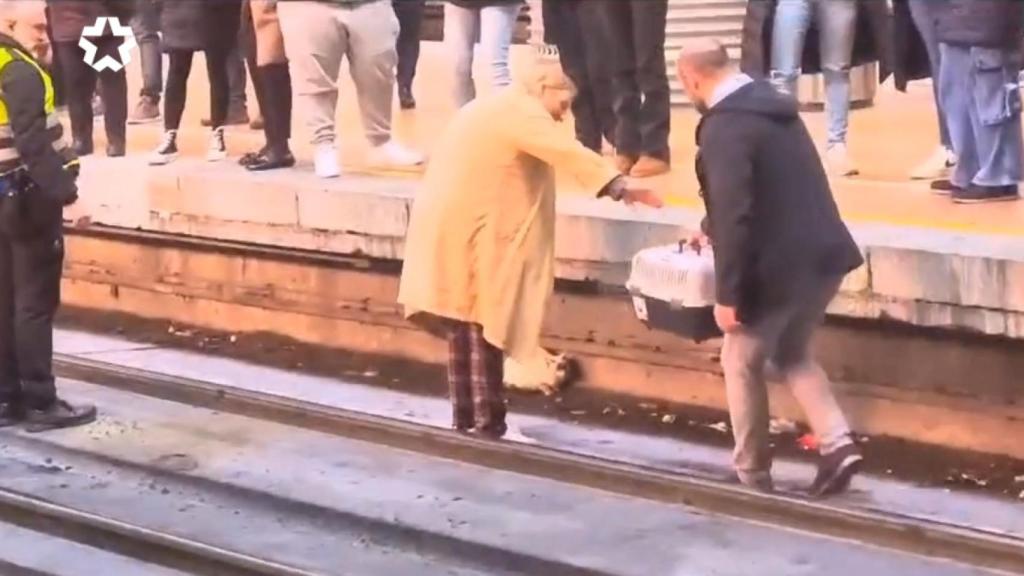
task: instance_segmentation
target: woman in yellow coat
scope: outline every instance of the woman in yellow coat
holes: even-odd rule
[[[585,190],[617,200],[660,206],[660,200],[649,190],[634,186],[598,155],[586,148],[557,124],[567,113],[576,89],[555,65],[537,65],[522,82],[475,101],[460,110],[439,142],[414,205],[406,241],[399,301],[405,308],[406,316],[443,329],[450,342],[449,380],[455,428],[500,438],[506,431],[502,372],[505,353],[514,359],[532,354],[539,347],[542,322],[554,282],[555,170],[573,176]]]

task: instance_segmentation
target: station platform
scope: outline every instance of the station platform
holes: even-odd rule
[[[947,199],[929,194],[926,182],[910,182],[907,176],[917,164],[933,152],[937,144],[937,129],[930,85],[923,81],[912,86],[907,94],[897,93],[889,84],[880,87],[874,106],[853,112],[850,130],[850,150],[863,175],[834,182],[836,196],[845,216],[852,221],[988,234],[1024,235],[1024,202],[997,206],[952,206]],[[425,41],[415,86],[418,109],[402,112],[395,104],[397,138],[427,153],[455,111],[449,95],[448,68],[441,44]],[[695,154],[694,131],[699,116],[690,108],[674,108],[672,122],[673,173],[651,181],[675,207],[699,207],[693,164]],[[365,162],[368,148],[361,132],[354,87],[343,69],[338,117],[340,157],[351,173],[380,173]],[[197,64],[189,85],[189,101],[183,124],[186,156],[202,157],[206,132],[199,128],[199,118],[207,115],[209,96],[203,66]],[[234,158],[262,144],[262,133],[239,129],[229,131],[228,146]],[[159,140],[159,126],[132,127],[129,132],[131,151],[140,153],[153,149]],[[301,110],[296,110],[294,147],[300,158],[308,161],[311,156],[301,121]],[[823,140],[826,131],[823,112],[806,113],[805,118],[816,139]],[[514,46],[512,51],[513,71],[520,69],[532,58],[532,47]],[[130,94],[137,94],[140,75],[135,62],[130,73]],[[255,99],[250,84],[248,97],[251,113],[256,114]],[[568,181],[559,190],[565,194],[578,193]],[[486,77],[486,70],[480,70],[479,76]]]
[[[870,263],[850,279],[833,313],[860,318],[888,318],[917,325],[959,328],[990,335],[1024,339],[1024,202],[984,206],[958,206],[929,192],[927,182],[910,182],[906,175],[936,147],[936,129],[930,87],[924,82],[902,95],[883,85],[874,106],[853,113],[849,145],[864,175],[834,180],[835,195]],[[348,173],[334,182],[315,179],[310,168],[311,151],[302,130],[301,110],[296,111],[294,147],[301,164],[294,170],[251,175],[232,163],[210,164],[201,161],[207,133],[198,126],[209,105],[205,74],[193,73],[181,140],[183,158],[168,167],[146,167],[146,153],[157,145],[161,125],[131,126],[128,159],[87,158],[82,184],[82,201],[76,212],[89,212],[95,223],[332,252],[354,251],[374,258],[399,259],[408,207],[416,193],[419,171],[391,171],[366,164],[367,144],[361,134],[353,87],[343,70],[338,122],[340,133],[339,152]],[[588,198],[570,181],[560,180],[559,276],[622,284],[631,254],[653,244],[672,242],[699,220],[702,211],[693,169],[695,112],[687,108],[673,111],[673,172],[649,181],[668,200],[669,208],[659,212],[624,207]],[[419,109],[396,112],[396,138],[427,153],[454,111],[448,96],[445,60],[440,44],[425,42],[416,87]],[[233,158],[262,146],[263,134],[241,127],[229,130],[228,143]],[[531,56],[531,48],[518,46],[513,49],[513,69],[519,69]],[[805,115],[813,134],[824,137],[823,113]],[[136,93],[139,73],[131,72],[130,92]],[[255,98],[249,94],[250,112],[256,114]]]

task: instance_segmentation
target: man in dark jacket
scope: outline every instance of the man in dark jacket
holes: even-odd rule
[[[697,130],[698,155],[697,170],[707,211],[707,234],[714,248],[717,303],[714,316],[726,336],[722,357],[736,449],[734,462],[740,482],[758,489],[771,490],[768,398],[765,379],[766,363],[771,360],[789,384],[819,440],[822,451],[818,475],[810,490],[816,497],[844,491],[862,459],[825,373],[812,358],[809,347],[812,335],[846,274],[863,264],[861,254],[842,221],[812,139],[799,116],[796,101],[776,91],[770,84],[735,72],[721,43],[707,40],[684,47],[678,64],[682,85],[703,115]]]
[[[1022,131],[1021,126],[1021,100],[1018,82],[1024,26],[1024,3],[1019,0],[947,0],[939,5],[936,35],[940,43],[941,61],[939,93],[954,149],[959,161],[950,181],[935,181],[933,189],[950,192],[956,203],[975,203],[1014,200],[1019,199],[1018,184],[1021,178]]]
[[[0,427],[26,421],[30,432],[89,423],[97,415],[93,406],[73,406],[57,398],[52,367],[53,318],[59,304],[64,246],[62,232],[62,207],[77,200],[76,178],[78,161],[64,139],[63,130],[56,114],[53,83],[42,67],[49,55],[44,3],[21,0],[0,4],[4,27],[0,34],[0,133],[5,134],[0,140]]]

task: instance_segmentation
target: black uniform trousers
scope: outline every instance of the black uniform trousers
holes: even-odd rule
[[[59,307],[62,271],[64,256],[64,243],[62,231],[59,226],[49,231],[22,237],[13,237],[0,228],[0,402],[19,402],[30,408],[46,408],[56,400],[55,381],[52,366],[54,317]]]
[[[545,0],[543,6],[544,23],[547,39],[557,47],[562,68],[577,87],[578,93],[572,105],[577,139],[585,146],[599,153],[602,149],[602,138],[614,144],[615,140],[616,121],[608,95],[612,69],[608,64],[613,52],[606,43],[595,40],[592,30],[601,25],[603,18],[601,10],[588,6],[591,0]]]
[[[115,72],[108,69],[98,72],[85,62],[85,51],[75,42],[61,42],[56,45],[56,51],[60,56],[61,66],[73,137],[77,141],[92,142],[93,130],[93,115],[92,100],[97,88],[97,79],[101,85],[100,94],[104,104],[104,121],[108,142],[124,143],[126,138],[127,104],[128,87],[125,68]],[[122,39],[111,36],[93,39],[98,49],[96,59],[109,55],[119,58],[118,48]]]
[[[612,105],[617,121],[614,143],[620,154],[650,156],[665,160],[669,160],[670,95],[664,46],[666,38],[668,0],[586,0],[582,3],[588,13],[594,11],[594,40],[605,43],[612,52],[613,79],[611,87]]]
[[[397,62],[396,80],[399,86],[411,88],[415,76],[420,54],[421,35],[425,4],[425,0],[393,0],[393,4],[396,15],[400,23],[400,31],[397,43],[398,64]]]

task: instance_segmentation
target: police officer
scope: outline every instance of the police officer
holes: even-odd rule
[[[63,234],[63,207],[76,201],[78,161],[68,146],[55,111],[53,82],[43,68],[50,56],[43,1],[0,1],[0,162],[0,426],[25,422],[27,429],[34,432],[89,423],[97,417],[93,406],[73,406],[57,397],[52,367],[53,319],[59,305],[64,249]]]

